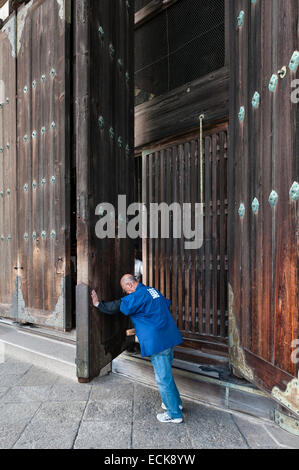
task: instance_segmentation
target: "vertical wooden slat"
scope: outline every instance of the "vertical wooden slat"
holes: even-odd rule
[[[190,320],[190,299],[191,295],[190,288],[190,264],[191,260],[190,255],[190,251],[184,249],[184,276],[185,282],[184,305],[185,316],[184,323],[184,330],[189,332],[190,328],[189,324]],[[190,144],[185,142],[184,147],[185,164],[184,185],[184,189],[181,201],[185,203],[190,203],[191,196],[190,193],[190,175],[191,177],[190,169],[191,159]],[[185,237],[183,233],[184,239]]]
[[[198,275],[197,285],[198,299],[198,328],[199,332],[204,333],[204,321],[205,299],[205,257],[206,231],[206,215],[207,211],[206,198],[205,186],[206,164],[206,151],[205,140],[203,140],[202,145],[202,160],[203,158],[202,167],[203,177],[202,179],[203,183],[203,187],[201,192],[201,179],[200,170],[201,166],[200,161],[200,154],[201,142],[197,139],[198,159],[198,170],[196,175],[197,187],[196,195],[198,200],[203,204],[203,245],[197,254],[197,259],[196,263]],[[201,201],[200,194],[203,194],[203,200]]]
[[[44,102],[46,94],[45,89],[45,84],[41,81],[42,70],[45,66],[41,62],[44,58],[42,54],[42,46],[43,42],[42,31],[42,6],[32,13],[31,35],[31,47],[35,46],[35,54],[31,54],[30,63],[22,65],[31,67],[31,81],[28,85],[31,89],[31,127],[29,134],[32,143],[31,146],[32,151],[31,156],[31,169],[29,165],[29,173],[31,170],[31,177],[28,183],[30,188],[29,193],[31,197],[31,207],[32,223],[30,228],[28,244],[29,254],[29,259],[30,281],[28,285],[29,290],[27,294],[29,298],[28,306],[43,310],[45,303],[48,303],[47,295],[48,285],[45,278],[45,263],[47,266],[49,262],[47,254],[46,240],[42,239],[41,233],[48,230],[44,222],[44,214],[49,213],[44,207],[45,192],[47,191],[48,180],[45,167],[47,159],[45,149],[42,144],[41,128],[41,124],[44,120]],[[31,235],[34,231],[39,234],[39,247],[35,249],[36,245]],[[37,184],[36,190],[31,187],[34,180]],[[42,184],[42,178],[46,178],[46,185]],[[36,136],[32,137],[34,131]],[[44,262],[40,261],[44,258]]]
[[[171,221],[170,223],[170,238],[164,241],[165,253],[166,260],[165,271],[165,282],[166,296],[168,299],[172,299],[171,279],[172,275],[173,263],[173,241],[171,236],[172,234],[172,226]],[[173,201],[172,199],[173,185],[173,177],[172,179],[173,171],[173,162],[171,149],[167,148],[165,154],[164,168],[165,188],[164,186],[165,202],[170,205]],[[172,215],[172,219],[170,216],[170,221],[175,218]]]
[[[160,269],[160,276],[159,289],[164,296],[166,294],[165,285],[165,266],[166,262],[165,249],[166,240],[161,238],[160,243],[160,255],[158,255],[159,259]],[[161,149],[160,156],[160,182],[159,180],[160,186],[159,203],[166,202],[165,193],[165,170],[164,172],[165,162],[165,151]],[[168,181],[166,181],[166,184],[168,184]]]
[[[268,82],[264,92],[264,100],[262,117],[263,121],[263,134],[268,136],[267,140],[260,136],[262,143],[263,174],[262,172],[261,202],[262,208],[260,216],[263,218],[262,229],[262,257],[263,261],[262,266],[262,286],[260,289],[260,295],[262,299],[261,309],[259,312],[258,329],[259,333],[258,342],[258,355],[265,358],[267,360],[272,361],[272,356],[271,352],[272,348],[272,327],[273,323],[272,314],[272,258],[273,254],[272,247],[273,240],[272,225],[272,212],[268,200],[270,194],[273,188],[272,169],[272,155],[273,137],[272,130],[273,108],[273,96],[268,89]],[[268,77],[271,78],[271,68],[273,71],[273,61],[272,57],[274,44],[274,40],[272,28],[273,20],[273,1],[268,6],[263,5],[262,17],[264,22],[263,32],[264,42],[262,42],[263,52],[263,62],[264,70],[268,72]]]
[[[175,320],[178,325],[178,317],[179,313],[178,306],[179,299],[178,278],[179,261],[178,246],[178,239],[173,239],[172,243],[173,247],[172,252],[172,312]],[[178,150],[176,146],[173,146],[171,155],[172,159],[173,177],[173,182],[172,199],[174,203],[179,201],[178,189],[179,185],[179,167]]]
[[[196,285],[197,287],[196,278],[196,259],[198,250],[192,250],[190,263],[191,263],[190,269],[191,271],[190,275],[191,289],[191,330],[194,334],[196,331],[196,324],[197,314],[196,310],[200,308],[200,305],[196,303]],[[191,144],[190,159],[190,186],[191,200],[193,204],[198,203],[195,186],[196,186],[196,177],[198,170],[198,156],[196,144],[196,140],[192,140]],[[197,229],[200,227],[195,227],[195,221],[193,217],[192,223],[192,227]],[[201,273],[197,273],[198,277]]]
[[[205,322],[205,327],[203,332],[210,335],[210,318],[211,296],[211,271],[210,267],[211,245],[211,177],[211,138],[207,137],[205,140],[205,230],[204,234],[205,238],[205,255],[204,253],[205,261],[205,314],[204,318]]]
[[[153,250],[153,285],[159,289],[160,287],[160,247],[160,228],[158,232],[158,237],[153,240],[154,249]],[[159,204],[160,186],[160,160],[161,156],[159,150],[155,154],[155,174],[153,184],[154,182],[154,197],[153,202]],[[159,220],[161,220],[160,213],[159,215]],[[161,227],[159,223],[158,228]]]
[[[218,265],[217,256],[218,237],[217,234],[217,213],[218,209],[217,200],[217,168],[218,164],[217,159],[217,135],[212,135],[212,148],[211,161],[212,171],[211,200],[212,216],[211,221],[212,225],[211,230],[211,244],[212,250],[211,257],[212,279],[212,299],[211,306],[212,320],[211,333],[215,336],[217,336],[217,324],[218,320],[217,301],[217,263]]]
[[[32,222],[32,210],[31,206],[32,194],[32,175],[31,171],[32,145],[32,85],[31,62],[32,35],[31,24],[31,18],[27,17],[27,28],[24,28],[22,35],[22,46],[18,54],[18,74],[17,79],[18,93],[18,113],[17,117],[18,123],[18,218],[19,222],[18,229],[18,264],[23,268],[19,273],[21,276],[20,288],[26,304],[32,305],[32,295],[33,289],[30,289],[30,283],[32,287],[31,268],[30,264],[31,256],[31,252]],[[21,321],[25,313],[18,310],[18,317]],[[24,236],[27,232],[28,236],[28,242],[25,241]],[[22,10],[18,11],[18,17]],[[25,191],[25,185],[29,187]]]
[[[184,318],[185,314],[184,303],[185,288],[184,275],[184,257],[183,240],[182,238],[178,240],[178,278],[177,282],[178,296],[178,324],[180,329],[183,330],[184,326]],[[177,154],[178,162],[178,178],[179,182],[178,193],[179,201],[183,201],[184,188],[185,166],[185,158],[184,149],[182,143],[178,147],[178,156]]]
[[[154,280],[153,273],[153,264],[154,260],[153,253],[153,247],[154,243],[152,238],[150,234],[149,233],[148,244],[149,249],[148,258],[148,263],[149,267],[148,274],[148,281],[149,285],[153,285]],[[153,186],[154,182],[153,175],[155,160],[155,155],[151,154],[148,159],[149,165],[149,183],[148,181],[149,187],[148,207],[149,209],[149,204],[153,202]]]
[[[147,155],[143,155],[142,158],[142,203],[146,209],[148,205],[148,182],[149,180],[148,159]],[[148,283],[148,260],[149,256],[148,249],[148,233],[142,238],[142,254],[143,272],[142,281],[146,286]],[[145,230],[144,224],[147,224],[148,220],[143,213],[142,218],[142,223],[143,225],[142,230]]]
[[[226,297],[225,293],[227,289],[225,272],[226,238],[227,240],[226,233],[225,212],[226,182],[227,176],[225,170],[226,163],[225,156],[225,152],[226,134],[221,131],[219,138],[219,147],[220,145],[219,154],[220,163],[219,176],[219,209],[220,213],[219,222],[219,255],[220,259],[219,263],[220,267],[219,294],[220,322],[220,337],[226,337],[225,326],[225,317]]]
[[[263,196],[262,177],[263,179],[263,166],[265,159],[263,148],[266,139],[260,139],[260,128],[264,126],[264,116],[269,116],[270,110],[270,97],[267,87],[268,84],[259,72],[262,66],[265,71],[269,69],[269,62],[272,63],[270,52],[272,48],[272,35],[268,28],[269,23],[268,14],[265,17],[263,9],[263,3],[259,2],[251,12],[252,33],[258,40],[251,43],[251,55],[250,66],[252,69],[252,80],[251,93],[260,92],[264,112],[262,114],[259,109],[252,109],[252,131],[250,135],[250,154],[256,156],[252,162],[252,183],[251,204],[254,197],[261,203]],[[259,335],[261,334],[262,328],[261,322],[263,317],[262,303],[263,295],[263,232],[263,219],[264,205],[261,205],[259,209],[258,213],[252,215],[252,296],[251,337],[248,342],[248,346],[251,347],[253,352],[258,354]],[[269,13],[270,19],[272,6],[269,4],[270,9]]]

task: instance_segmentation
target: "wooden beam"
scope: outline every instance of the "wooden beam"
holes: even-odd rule
[[[30,0],[9,0],[9,11],[10,15],[11,13],[19,8],[20,8],[21,5],[29,3]],[[0,0],[0,7],[2,2],[4,5],[6,2],[6,0]]]
[[[166,137],[173,136],[199,127],[199,115],[205,113],[205,124],[215,123],[228,118],[229,110],[229,71],[227,67],[223,67],[217,71],[162,95],[150,101],[135,107],[135,148],[139,150],[147,145],[160,140]]]
[[[135,29],[136,29],[149,20],[171,6],[179,0],[152,0],[150,3],[140,10],[135,14]]]

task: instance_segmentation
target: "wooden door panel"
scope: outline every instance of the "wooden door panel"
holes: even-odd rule
[[[298,2],[282,0],[252,3],[244,0],[230,2],[231,99],[230,122],[229,203],[229,268],[230,352],[232,365],[247,378],[261,387],[295,414],[299,414],[298,364],[292,360],[293,343],[299,336],[298,305],[299,286],[298,279],[298,201],[291,199],[290,190],[294,182],[298,180],[298,104],[291,102],[292,82],[299,75],[288,68],[293,53],[297,48]],[[287,66],[286,77],[278,79],[275,89],[269,90],[270,77],[279,71],[283,65]],[[271,206],[269,196],[274,190],[279,199]],[[260,98],[259,105],[254,107],[253,96],[258,91]],[[237,27],[237,18],[242,10],[244,14],[244,21]],[[242,106],[245,111],[244,117],[238,115]],[[257,200],[260,206],[255,209],[251,204]],[[244,214],[237,211],[243,208]]]
[[[57,0],[46,0],[42,2],[31,2],[19,9],[17,14],[18,28],[18,75],[17,79],[18,95],[18,229],[18,257],[21,267],[19,294],[20,300],[18,318],[21,322],[29,322],[65,330],[70,328],[71,302],[70,289],[70,201],[69,165],[70,147],[69,56],[70,48],[69,12],[70,2],[57,2]]]
[[[16,187],[16,74],[16,16],[13,14],[7,22],[0,32],[0,264],[1,268],[0,273],[0,316],[16,319],[17,315],[17,295],[16,291],[17,275],[17,228],[16,205],[17,196]]]

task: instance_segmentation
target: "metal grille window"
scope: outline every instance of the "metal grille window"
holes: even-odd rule
[[[225,58],[225,23],[224,0],[180,0],[172,6],[137,29],[135,35],[135,104],[137,105],[201,77],[224,66]]]

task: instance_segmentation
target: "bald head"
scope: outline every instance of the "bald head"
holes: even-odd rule
[[[123,290],[125,292],[128,294],[135,292],[136,289],[138,285],[138,283],[132,274],[125,274],[121,279],[120,283]]]

